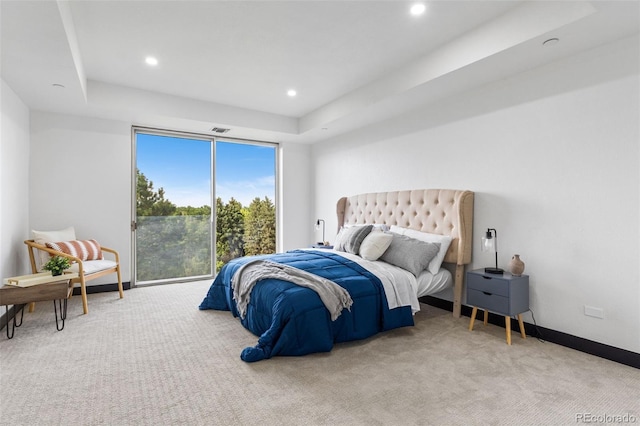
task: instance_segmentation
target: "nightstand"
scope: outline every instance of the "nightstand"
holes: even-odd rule
[[[472,331],[478,308],[484,309],[484,323],[486,326],[489,311],[505,316],[506,337],[507,344],[511,346],[511,316],[517,316],[521,337],[526,339],[521,313],[529,311],[529,275],[514,276],[505,271],[503,275],[485,273],[483,269],[467,271],[466,279],[467,283],[467,304],[473,306],[469,327]]]

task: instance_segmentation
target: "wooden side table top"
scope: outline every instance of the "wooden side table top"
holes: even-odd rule
[[[61,299],[66,299],[72,290],[70,280],[77,277],[78,273],[71,273],[58,276],[53,276],[49,273],[41,273],[3,279],[4,284],[0,289],[0,305],[13,305],[22,304],[40,301],[45,301]]]

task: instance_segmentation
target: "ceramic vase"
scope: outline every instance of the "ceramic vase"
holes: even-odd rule
[[[525,266],[524,262],[521,260],[518,254],[515,254],[509,263],[509,270],[513,276],[521,276],[524,270]]]

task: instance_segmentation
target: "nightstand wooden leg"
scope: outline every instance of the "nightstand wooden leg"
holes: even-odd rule
[[[474,322],[476,318],[478,308],[473,306],[472,313],[469,325],[469,331],[471,331],[473,330]]]
[[[488,324],[488,318],[489,314],[488,310],[484,310],[484,313],[483,322],[485,326]]]
[[[511,317],[509,316],[505,316],[506,334],[506,338],[508,346],[509,345],[511,345]]]
[[[521,314],[518,314],[517,316],[518,320],[521,337],[524,339],[526,339],[526,335],[522,318]]]

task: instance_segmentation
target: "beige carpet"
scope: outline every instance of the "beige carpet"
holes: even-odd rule
[[[209,285],[203,282],[139,288],[127,291],[121,301],[115,292],[89,295],[89,315],[81,315],[80,297],[71,299],[65,330],[56,332],[52,303],[38,303],[36,313],[26,313],[24,323],[11,341],[0,335],[0,421],[2,425],[77,425],[262,424],[497,425],[572,425],[588,419],[614,422],[623,418],[640,423],[640,370],[538,340],[514,335],[512,347],[505,345],[504,328],[477,323],[474,332],[467,331],[468,318],[455,319],[447,312],[426,305],[416,316],[416,326],[384,333],[368,340],[337,345],[332,352],[301,357],[281,357],[252,364],[243,363],[238,356],[243,348],[256,343],[257,338],[244,329],[228,312],[197,310]]]

